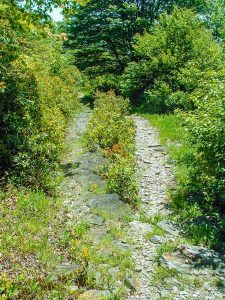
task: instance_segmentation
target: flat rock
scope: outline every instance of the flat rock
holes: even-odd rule
[[[56,270],[58,274],[68,275],[80,270],[80,266],[78,264],[74,264],[69,262],[65,262],[65,263],[60,264],[56,266]]]
[[[89,235],[93,240],[95,243],[98,242],[102,241],[107,234],[107,228],[106,228],[103,226],[97,226],[99,227],[94,227],[89,230]]]
[[[193,268],[193,266],[189,264],[185,264],[183,260],[175,254],[171,253],[173,254],[166,254],[162,256],[159,260],[160,265],[171,270],[175,270],[179,273],[186,274],[192,274]]]
[[[154,236],[151,238],[150,237],[150,242],[154,244],[161,244],[165,242],[165,238],[161,236],[156,235]]]
[[[147,223],[143,223],[139,221],[133,221],[129,223],[131,224],[130,225],[132,229],[134,232],[135,233],[144,235],[152,231],[152,226]]]
[[[177,225],[176,224],[172,222],[167,220],[162,220],[164,221],[159,222],[157,225],[162,229],[168,233],[174,236],[179,236],[180,232],[179,234],[179,229]]]
[[[105,221],[104,220],[102,217],[95,215],[88,215],[86,219],[86,220],[89,224],[101,226],[103,225]]]
[[[188,259],[191,264],[197,269],[206,269],[204,268],[210,269],[216,271],[221,271],[225,270],[225,265],[224,261],[219,255],[219,254],[212,250],[210,250],[206,248],[198,246],[186,245],[181,245],[178,249],[181,255],[182,255],[187,259]]]
[[[126,277],[124,282],[127,287],[131,290],[134,291],[136,290],[136,286],[134,282],[131,278],[127,277]]]
[[[126,214],[131,212],[131,209],[129,205],[120,200],[119,196],[116,194],[105,194],[101,195],[97,195],[93,197],[90,200],[88,204],[89,207],[95,210],[95,209],[99,209],[105,213],[111,215],[109,216],[114,216],[114,218],[119,218]]]
[[[103,165],[105,161],[104,157],[103,156],[100,152],[88,152],[82,156],[79,161],[81,169],[90,170],[94,172],[98,172],[99,171],[99,167]]]

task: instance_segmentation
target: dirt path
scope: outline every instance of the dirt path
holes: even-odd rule
[[[168,163],[168,158],[163,147],[159,143],[158,136],[156,130],[149,126],[149,122],[141,117],[135,116],[134,119],[137,129],[136,135],[137,161],[137,176],[139,180],[141,201],[140,208],[141,215],[137,213],[137,218],[141,219],[148,222],[151,228],[148,232],[154,231],[154,225],[152,225],[154,216],[167,215],[169,212],[167,208],[168,202],[166,195],[168,189],[173,181],[173,177],[171,167]],[[138,299],[156,299],[160,294],[157,289],[151,283],[151,278],[154,271],[154,264],[153,262],[156,255],[156,245],[146,238],[146,232],[139,230],[135,232],[139,238],[138,241],[140,248],[137,252],[133,254],[133,258],[136,263],[136,269],[140,272],[136,278],[137,291],[133,295],[129,295],[128,300]]]

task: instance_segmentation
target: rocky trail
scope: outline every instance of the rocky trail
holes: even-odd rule
[[[73,289],[83,290],[78,299],[82,300],[115,299],[137,300],[174,299],[224,299],[225,265],[217,253],[202,247],[188,245],[182,236],[179,227],[169,220],[171,213],[167,197],[167,191],[174,182],[174,178],[170,161],[165,149],[160,145],[157,131],[149,125],[148,121],[138,116],[132,116],[137,127],[136,139],[137,175],[140,187],[140,205],[138,209],[133,209],[121,200],[117,194],[109,194],[105,192],[106,184],[99,174],[101,168],[105,160],[101,152],[90,152],[85,148],[82,138],[91,114],[90,110],[86,109],[74,120],[68,131],[68,137],[69,151],[64,160],[65,178],[61,185],[60,189],[65,200],[64,204],[67,211],[67,222],[70,227],[78,226],[85,233],[80,236],[80,245],[82,249],[89,248],[85,259],[85,271],[79,286],[74,285]],[[69,261],[57,267],[60,272],[70,272],[78,267]]]
[[[129,300],[142,299],[225,299],[225,295],[222,287],[224,282],[225,268],[224,262],[220,258],[215,252],[202,247],[188,245],[183,238],[177,225],[170,221],[170,215],[171,213],[167,197],[167,192],[174,182],[173,169],[165,149],[160,145],[157,131],[149,125],[148,121],[138,116],[134,117],[137,129],[136,139],[137,157],[137,175],[139,179],[141,204],[139,213],[137,213],[137,219],[147,220],[150,226],[147,238],[142,229],[146,224],[132,229],[136,232],[139,250],[133,253],[133,258],[136,263],[137,276],[137,291],[128,297]],[[216,282],[221,284],[221,291],[215,285]]]

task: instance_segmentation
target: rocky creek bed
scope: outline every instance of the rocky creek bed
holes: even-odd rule
[[[149,125],[148,121],[138,116],[133,116],[137,129],[136,139],[137,157],[137,176],[140,186],[140,206],[135,210],[121,200],[117,194],[109,194],[105,192],[106,183],[99,175],[99,171],[104,163],[104,158],[101,152],[89,152],[82,142],[82,136],[85,131],[91,112],[87,108],[74,120],[68,131],[68,140],[69,148],[68,153],[63,162],[65,173],[65,178],[60,187],[64,199],[64,203],[67,213],[67,225],[71,228],[84,224],[88,229],[81,242],[89,248],[88,260],[86,264],[85,279],[81,285],[74,284],[73,289],[80,291],[78,298],[73,298],[82,300],[115,299],[139,300],[170,299],[225,299],[224,287],[225,277],[225,264],[218,254],[205,248],[189,245],[184,240],[178,226],[172,223],[169,219],[171,213],[166,194],[168,189],[174,182],[173,172],[166,151],[159,143],[157,131]],[[71,272],[78,266],[69,261],[57,267],[60,272]]]

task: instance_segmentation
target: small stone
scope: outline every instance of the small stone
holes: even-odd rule
[[[136,287],[132,279],[127,277],[126,277],[124,281],[125,285],[130,289],[133,291],[137,290],[136,289]]]
[[[130,226],[131,226],[135,233],[139,234],[141,233],[143,235],[147,234],[147,233],[152,231],[152,227],[148,223],[144,223],[137,221],[132,221],[131,223],[130,221]]]
[[[161,297],[165,297],[168,296],[168,291],[164,290],[160,291],[160,293]]]
[[[178,287],[174,286],[172,289],[174,293],[177,293],[178,291]]]
[[[205,282],[207,283],[203,283],[205,284],[203,285],[204,289],[209,291],[212,290],[212,287],[211,287],[209,282]]]
[[[180,295],[187,295],[187,292],[186,291],[182,291],[181,290]]]
[[[197,298],[199,296],[197,294],[193,294],[193,298]]]
[[[70,291],[73,292],[80,290],[79,289],[79,287],[74,285],[73,285],[69,287]]]

